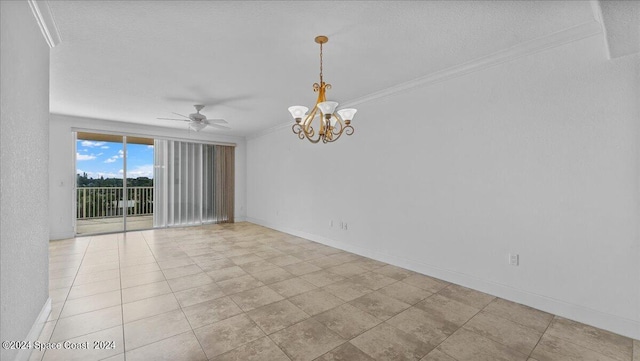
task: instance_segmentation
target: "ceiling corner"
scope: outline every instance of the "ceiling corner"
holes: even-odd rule
[[[54,17],[47,0],[27,0],[45,39],[49,47],[53,48],[61,42],[61,38]]]

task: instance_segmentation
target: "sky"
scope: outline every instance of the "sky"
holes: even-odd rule
[[[99,178],[102,176],[105,178],[123,178],[123,144],[113,142],[82,140],[77,140],[76,167],[76,173],[79,174],[86,172],[89,178]],[[127,178],[133,178],[144,177],[153,178],[153,145],[131,144],[127,144]]]

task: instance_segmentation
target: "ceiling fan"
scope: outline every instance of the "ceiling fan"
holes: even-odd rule
[[[206,106],[197,104],[198,105],[194,105],[197,113],[192,113],[187,116],[177,113],[171,113],[182,117],[185,119],[179,118],[156,118],[162,120],[169,120],[184,121],[189,122],[189,127],[195,131],[199,131],[206,127],[206,126],[210,126],[217,129],[229,130],[232,128],[219,124],[228,124],[227,120],[221,119],[209,119],[204,115],[199,112]]]

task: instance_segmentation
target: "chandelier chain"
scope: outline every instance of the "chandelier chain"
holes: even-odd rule
[[[320,81],[322,85],[323,79],[323,45],[324,44],[320,43]]]

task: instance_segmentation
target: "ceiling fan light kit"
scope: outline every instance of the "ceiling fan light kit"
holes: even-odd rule
[[[292,127],[293,132],[301,139],[306,139],[313,143],[317,143],[321,141],[325,143],[333,142],[340,138],[342,134],[352,135],[354,130],[351,125],[351,121],[357,110],[349,108],[335,111],[338,105],[337,102],[326,100],[326,90],[331,89],[331,84],[323,82],[323,44],[328,42],[328,37],[320,35],[315,38],[315,42],[320,44],[320,83],[313,83],[314,92],[318,92],[318,96],[316,104],[308,114],[309,108],[302,106],[291,106],[288,109],[295,121]],[[317,131],[313,128],[315,124]]]
[[[222,119],[209,119],[204,115],[199,112],[206,106],[198,104],[193,106],[196,110],[196,113],[192,113],[187,116],[177,113],[172,113],[174,114],[184,118],[185,119],[171,118],[156,118],[163,120],[169,120],[184,121],[189,122],[189,128],[197,132],[198,132],[208,126],[219,129],[227,130],[232,129],[228,127],[219,124],[228,124],[226,120]]]

